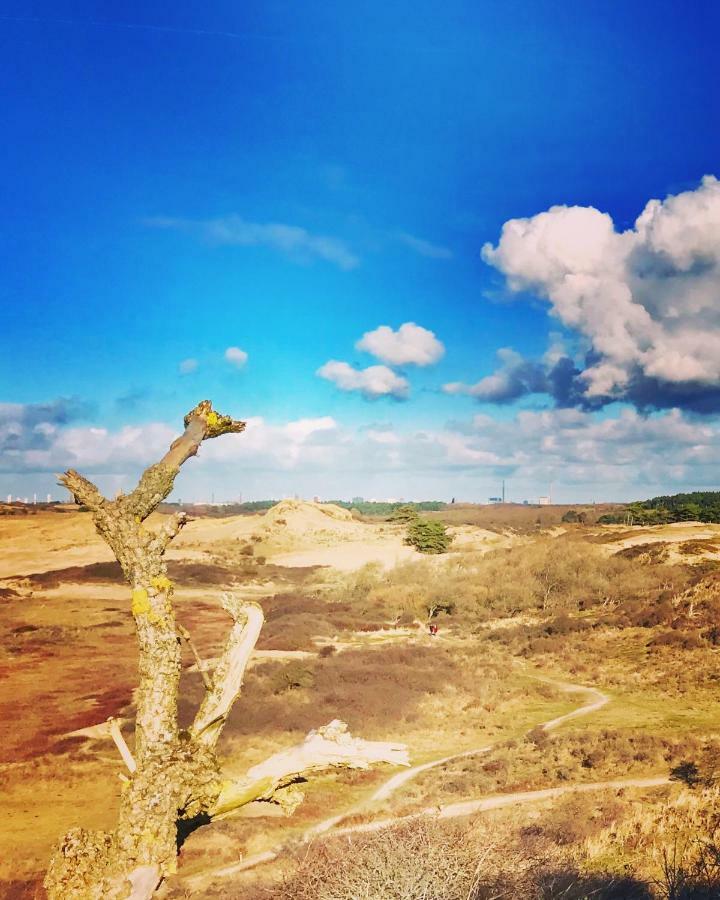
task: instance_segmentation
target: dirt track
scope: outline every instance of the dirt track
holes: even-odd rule
[[[402,817],[393,817],[340,828],[335,827],[344,820],[360,811],[357,807],[342,814],[322,821],[305,832],[301,841],[308,843],[323,833],[332,837],[379,830],[399,822],[430,816],[445,819],[464,816],[504,807],[555,798],[570,793],[607,789],[650,788],[665,785],[670,781],[667,777],[649,777],[564,786],[533,791],[518,792],[468,800],[442,806],[429,807],[418,813]],[[589,697],[589,702],[568,713],[541,724],[543,730],[550,731],[570,720],[593,713],[610,702],[610,698],[598,689],[536,676],[531,677],[573,693],[582,693]],[[418,774],[457,759],[489,752],[496,745],[492,744],[434,760],[411,768],[392,776],[370,797],[370,802],[385,800]],[[197,889],[215,880],[229,877],[277,859],[284,850],[284,844],[272,849],[250,857],[237,863],[186,879],[186,884],[192,889]]]

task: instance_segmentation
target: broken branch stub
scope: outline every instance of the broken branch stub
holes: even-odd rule
[[[245,670],[260,633],[264,620],[263,611],[257,603],[239,601],[229,592],[222,595],[222,605],[234,621],[225,649],[214,671],[211,688],[207,691],[191,728],[191,734],[196,741],[210,748],[215,746],[234,702],[240,692]]]

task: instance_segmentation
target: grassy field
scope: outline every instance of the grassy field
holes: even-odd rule
[[[166,887],[168,897],[186,897],[190,880],[207,871],[282,845],[281,862],[224,884],[193,887],[190,897],[234,896],[232,890],[277,897],[306,870],[291,850],[315,824],[338,814],[350,825],[494,795],[668,774],[682,762],[696,762],[701,777],[695,786],[580,794],[483,815],[516,855],[545,860],[534,874],[520,864],[528,893],[547,889],[543,879],[574,877],[586,892],[591,878],[601,878],[599,897],[664,896],[653,884],[672,815],[688,834],[712,835],[698,798],[712,793],[720,732],[717,698],[720,662],[716,631],[720,577],[713,565],[688,554],[686,563],[611,554],[596,541],[597,529],[572,528],[566,533],[517,534],[517,540],[484,552],[460,550],[444,558],[406,563],[388,570],[373,564],[354,572],[284,568],[246,553],[246,542],[224,541],[219,549],[172,561],[178,615],[206,659],[218,655],[227,625],[215,593],[228,586],[262,603],[267,619],[258,647],[281,657],[254,661],[219,749],[237,774],[338,716],[363,738],[405,742],[414,766],[491,745],[492,750],[420,771],[381,803],[370,800],[394,770],[330,771],[300,786],[306,797],[290,819],[266,803],[192,833],[181,850],[178,875]],[[115,565],[97,560],[59,567],[60,551],[38,547],[43,568],[1,580],[0,710],[15,723],[4,744],[0,780],[8,816],[0,830],[0,896],[33,897],[54,841],[73,824],[106,829],[114,822],[120,789],[119,760],[111,743],[69,734],[115,715],[131,720],[136,650],[126,591]],[[546,734],[537,726],[589,702],[587,696],[562,690],[563,681],[606,692],[609,703]],[[446,853],[453,833],[440,830],[391,838],[398,859],[419,840]],[[188,721],[201,697],[202,685],[187,653],[180,716]],[[632,870],[635,883],[621,882],[627,894],[612,894],[618,874]],[[380,852],[380,844],[358,844],[358,858]],[[502,882],[501,861],[490,854],[487,868]],[[441,628],[437,639],[426,633],[429,611]],[[80,534],[87,526],[63,515]]]

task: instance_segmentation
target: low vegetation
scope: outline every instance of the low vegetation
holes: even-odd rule
[[[683,791],[668,804],[668,798],[610,792],[568,796],[531,817],[505,814],[480,818],[470,824],[414,818],[374,832],[321,841],[296,852],[291,866],[277,881],[264,880],[243,891],[208,892],[206,896],[256,900],[285,897],[303,900],[384,900],[391,897],[407,900],[619,900],[712,900],[720,894],[720,850],[716,792],[707,791],[701,796]]]
[[[168,576],[175,583],[178,618],[191,632],[203,660],[218,656],[226,625],[212,598],[220,589],[251,589],[267,617],[257,648],[264,653],[247,672],[239,708],[226,727],[223,751],[244,768],[304,736],[317,723],[339,716],[369,740],[396,736],[410,746],[413,763],[423,763],[462,750],[493,745],[491,751],[449,762],[419,774],[383,803],[368,803],[389,772],[333,773],[301,786],[307,799],[289,819],[232,818],[193,834],[181,850],[179,875],[168,881],[167,897],[300,897],[422,900],[512,898],[626,898],[694,900],[719,896],[716,829],[708,804],[717,804],[720,751],[717,688],[720,678],[720,570],[715,543],[703,536],[683,542],[636,543],[639,530],[599,529],[592,524],[597,508],[514,508],[526,523],[485,543],[465,543],[466,530],[446,550],[385,569],[375,563],[347,574],[331,568],[285,569],[257,550],[250,529],[213,546],[212,554],[195,552],[168,562]],[[0,666],[15,685],[21,715],[10,745],[12,765],[0,771],[9,809],[23,823],[31,785],[41,782],[57,789],[55,825],[30,824],[4,838],[3,854],[27,861],[0,869],[0,895],[30,897],[52,837],[78,820],[76,796],[83,785],[92,785],[93,827],[105,828],[115,814],[117,766],[107,745],[67,733],[117,714],[131,718],[135,662],[120,569],[115,563],[89,562],[3,580]],[[330,815],[350,813],[346,826],[480,797],[651,776],[671,778],[669,785],[641,793],[633,790],[569,793],[544,803],[485,813],[469,826],[419,818],[403,820],[391,828],[316,841],[293,852],[306,830]],[[262,852],[280,841],[282,865],[189,892],[184,875]],[[460,506],[424,512],[402,503],[375,531],[394,535],[424,522],[442,529],[481,512]],[[582,699],[540,679],[594,686],[611,697],[607,706],[548,733],[538,724],[576,708]],[[180,715],[182,727],[189,723],[204,688],[186,647]],[[79,661],[94,652],[102,684],[87,686]],[[565,516],[565,529],[542,530],[535,520],[546,513],[554,526]],[[439,625],[438,637],[428,635],[429,620]]]

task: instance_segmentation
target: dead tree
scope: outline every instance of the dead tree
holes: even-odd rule
[[[354,739],[338,720],[309,734],[300,746],[281,752],[249,770],[242,779],[224,779],[216,753],[217,742],[241,688],[244,672],[263,624],[262,608],[224,593],[221,603],[233,621],[223,652],[211,676],[204,672],[206,691],[191,728],[180,730],[177,711],[181,669],[181,637],[188,635],[174,620],[173,591],[164,559],[166,549],[185,523],[184,513],[172,516],[155,530],[144,527],[145,520],[170,493],[181,465],[196,454],[203,440],[243,431],[246,424],[213,411],[210,401],[203,401],[184,418],[185,430],[160,461],[146,470],[133,492],[108,501],[92,483],[71,469],[59,479],[91,513],[98,531],[112,549],[131,588],[131,607],[139,644],[139,676],[133,757],[114,722],[110,728],[130,772],[122,787],[117,827],[111,832],[93,832],[77,827],[63,837],[52,857],[44,883],[51,900],[89,900],[111,898],[149,899],[164,877],[176,871],[178,827],[186,830],[254,801],[279,802],[290,810],[302,799],[293,783],[312,771],[335,766],[362,768],[380,762],[408,765],[407,752],[403,745]]]

